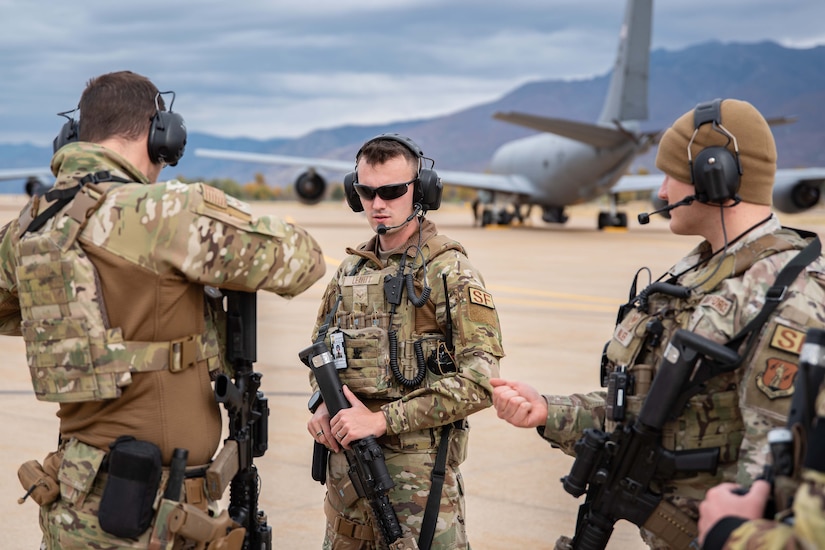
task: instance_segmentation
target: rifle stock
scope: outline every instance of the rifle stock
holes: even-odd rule
[[[256,294],[236,291],[223,291],[226,297],[227,357],[233,368],[233,380],[225,374],[220,374],[215,381],[215,399],[224,405],[229,417],[229,436],[227,440],[237,444],[237,459],[238,469],[230,483],[230,498],[228,513],[232,520],[245,528],[243,550],[254,549],[268,550],[272,549],[271,530],[265,513],[258,509],[259,485],[260,479],[253,459],[264,455],[268,447],[268,402],[260,388],[261,374],[253,371],[253,364],[256,360]]]
[[[677,473],[716,472],[719,448],[684,451],[670,451],[661,446],[662,428],[669,418],[678,416],[677,403],[687,387],[697,362],[702,356],[724,365],[735,364],[739,356],[731,349],[690,332],[681,329],[676,331],[667,347],[662,361],[638,416],[630,425],[620,425],[610,434],[594,429],[587,429],[575,446],[576,458],[569,475],[562,478],[563,488],[576,498],[587,492],[586,500],[580,507],[572,549],[600,550],[606,547],[616,521],[623,519],[642,527],[663,499],[658,489]]]

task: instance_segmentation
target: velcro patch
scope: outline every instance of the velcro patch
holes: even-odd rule
[[[771,337],[770,347],[781,350],[799,356],[805,339],[806,334],[799,330],[789,327],[783,325],[777,324]]]
[[[373,285],[381,283],[381,273],[370,273],[368,274],[350,276],[345,276],[343,280],[342,286],[346,287],[364,285]]]
[[[491,309],[495,309],[492,296],[491,294],[480,288],[476,287],[468,287],[470,303],[483,306]]]
[[[756,382],[757,387],[766,395],[771,399],[790,396],[794,391],[794,382],[799,368],[796,364],[777,358],[768,358],[765,370],[757,377]]]
[[[202,186],[204,200],[209,206],[223,210],[227,209],[227,202],[225,193],[217,188],[204,184]]]
[[[475,323],[482,323],[488,325],[497,325],[498,321],[492,297],[492,295],[478,287],[468,287],[469,304],[468,309],[468,316],[470,320]]]
[[[700,301],[700,306],[705,306],[709,307],[724,317],[730,310],[732,305],[732,301],[722,296],[716,295],[707,295]]]

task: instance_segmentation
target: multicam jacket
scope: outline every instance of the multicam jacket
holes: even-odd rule
[[[302,229],[270,216],[254,218],[247,205],[207,185],[172,181],[153,184],[125,159],[99,145],[80,142],[59,149],[51,164],[57,178],[53,191],[43,197],[33,197],[19,217],[0,230],[0,334],[23,334],[35,392],[38,398],[60,402],[61,435],[103,449],[118,436],[126,434],[158,444],[167,463],[174,447],[187,447],[192,463],[206,463],[220,441],[221,419],[210,385],[210,371],[222,368],[220,306],[205,297],[205,286],[245,291],[268,290],[289,298],[301,292],[322,276],[325,268],[318,243]]]
[[[760,474],[767,455],[766,437],[769,429],[783,424],[790,402],[800,349],[807,327],[825,327],[825,262],[821,256],[810,264],[788,289],[781,303],[761,330],[757,343],[737,371],[712,378],[704,391],[691,398],[680,417],[666,425],[663,437],[663,447],[674,450],[720,447],[720,463],[717,475],[703,474],[674,481],[665,488],[666,497],[694,518],[698,517],[696,506],[708,488],[723,480],[748,482]],[[794,231],[783,229],[774,216],[729,248],[724,257],[711,256],[708,244],[704,242],[670,270],[665,279],[674,284],[693,288],[686,299],[662,294],[651,294],[646,309],[634,308],[621,318],[606,349],[603,368],[608,372],[623,366],[636,377],[636,393],[627,398],[627,421],[638,411],[672,334],[678,328],[686,329],[724,345],[758,314],[765,302],[765,294],[781,269],[808,243]],[[610,431],[615,425],[606,414],[606,392],[600,392],[567,396],[545,396],[548,403],[548,418],[542,436],[572,455],[574,445],[586,428]]]
[[[313,339],[340,295],[344,294],[327,338],[334,356],[338,345],[343,345],[347,368],[338,372],[343,380],[372,410],[383,410],[387,423],[387,436],[378,441],[396,451],[435,447],[438,443],[436,428],[465,418],[472,413],[490,406],[492,391],[488,378],[498,376],[500,359],[503,355],[498,317],[492,297],[485,289],[482,278],[458,243],[438,235],[434,223],[423,219],[420,249],[418,232],[406,244],[391,254],[385,264],[375,255],[377,237],[350,250],[328,286],[318,314]],[[406,285],[399,305],[390,319],[390,308],[384,293],[384,277],[396,274],[402,258],[415,279],[414,292],[419,297],[423,296],[424,278],[432,294],[421,308],[410,304]],[[409,387],[400,384],[391,369],[388,332],[397,332],[398,368],[407,380],[415,380],[418,354],[428,363],[422,382]],[[447,333],[452,333],[453,366],[438,367],[439,350],[445,350]],[[466,442],[462,440],[457,453],[451,453],[451,462],[462,462]],[[466,429],[454,437],[466,438]],[[452,329],[448,329],[447,306]]]

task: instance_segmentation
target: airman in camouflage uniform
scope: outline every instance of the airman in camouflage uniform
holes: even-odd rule
[[[288,298],[303,292],[323,275],[325,267],[318,243],[303,229],[271,216],[254,217],[247,205],[206,184],[154,183],[165,163],[174,164],[183,153],[186,131],[180,116],[165,118],[163,131],[153,126],[165,107],[156,87],[146,78],[125,70],[91,79],[79,104],[83,115],[79,139],[57,149],[51,164],[57,182],[46,195],[33,197],[18,217],[0,230],[0,333],[24,336],[34,390],[38,399],[59,403],[60,445],[42,464],[32,460],[20,468],[21,481],[41,506],[40,521],[44,548],[148,548],[152,527],[130,541],[102,530],[97,518],[107,476],[107,450],[119,436],[129,436],[158,446],[163,467],[168,467],[175,447],[188,449],[188,467],[208,465],[221,441],[222,420],[210,380],[224,369],[222,323],[224,314],[219,300],[204,292],[211,287],[252,292],[264,289]],[[184,483],[185,501],[207,508],[202,472]],[[178,143],[158,145],[159,131],[180,132]],[[163,493],[164,473],[158,495]]]
[[[325,337],[339,370],[346,397],[353,406],[330,418],[324,404],[319,406],[308,423],[308,433],[331,450],[327,473],[325,549],[370,549],[384,547],[381,535],[370,516],[369,504],[354,494],[341,448],[370,435],[377,436],[395,485],[388,495],[406,538],[419,539],[439,442],[446,432],[449,439],[445,479],[431,548],[446,549],[470,548],[466,534],[462,480],[459,467],[466,455],[469,415],[491,405],[490,377],[498,376],[500,359],[503,355],[498,318],[492,296],[484,289],[484,282],[459,243],[438,234],[435,224],[420,215],[418,207],[431,210],[440,206],[441,184],[433,170],[422,169],[423,155],[413,141],[394,133],[369,140],[356,155],[356,171],[345,178],[346,199],[355,212],[363,209],[376,236],[348,252],[324,294],[313,335],[314,341],[323,323],[330,318],[331,326]],[[385,291],[386,280],[405,274],[403,289],[394,301]]]
[[[685,114],[661,137],[656,164],[666,175],[658,196],[672,205],[689,198],[671,212],[670,230],[677,234],[704,236],[706,240],[660,278],[658,284],[642,291],[620,310],[619,320],[602,360],[603,379],[624,368],[636,382],[627,399],[627,422],[637,414],[674,330],[683,328],[725,345],[761,312],[767,293],[783,267],[811,242],[818,246],[815,236],[783,228],[770,210],[776,155],[772,134],[763,117],[750,103],[727,99],[716,106],[722,119],[695,125],[694,110]],[[674,451],[716,447],[721,449],[717,474],[704,473],[670,482],[664,489],[665,500],[678,508],[657,525],[662,514],[654,514],[641,533],[652,548],[671,548],[689,544],[696,531],[697,506],[705,491],[723,480],[744,482],[762,473],[768,430],[784,423],[793,389],[801,344],[807,327],[821,327],[825,321],[825,260],[815,251],[813,259],[783,294],[779,306],[756,332],[755,344],[737,347],[744,360],[736,371],[712,377],[697,395],[691,397],[679,418],[664,425],[663,446]],[[500,417],[517,426],[538,428],[543,437],[569,454],[586,428],[611,431],[616,427],[603,391],[567,396],[541,396],[527,384],[494,379],[494,403]],[[734,157],[733,189],[724,188],[719,200],[708,200],[709,191],[693,184],[692,163],[701,153],[718,152],[723,147]],[[668,525],[679,525],[680,537],[661,538]],[[736,178],[736,164],[741,164],[741,178]]]

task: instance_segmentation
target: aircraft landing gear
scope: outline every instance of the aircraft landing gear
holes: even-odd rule
[[[477,222],[482,227],[494,224],[505,226],[511,225],[517,219],[519,223],[523,223],[524,219],[529,216],[529,205],[526,211],[526,215],[521,209],[519,205],[514,204],[512,208],[505,206],[498,206],[490,204],[484,204],[480,216],[474,205],[474,215]]]
[[[564,212],[564,207],[554,207],[546,206],[543,208],[542,219],[544,222],[551,223],[563,224],[567,222],[568,216]]]
[[[627,215],[625,212],[618,212],[614,213],[602,211],[598,216],[598,229],[600,230],[611,227],[616,228],[627,228],[628,224]]]

